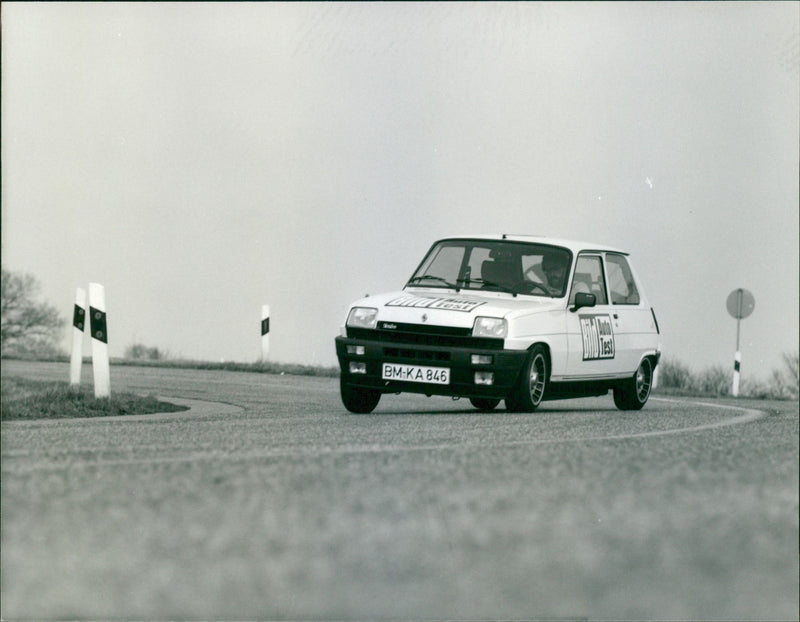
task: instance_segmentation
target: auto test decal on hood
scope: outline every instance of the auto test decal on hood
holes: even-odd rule
[[[403,296],[387,302],[385,306],[390,307],[407,307],[437,309],[465,312],[469,313],[480,306],[486,303],[484,302],[452,297],[448,298],[434,298],[414,296]]]
[[[615,346],[611,320],[609,315],[580,315],[580,323],[583,345],[583,360],[606,359],[613,359],[615,355]]]

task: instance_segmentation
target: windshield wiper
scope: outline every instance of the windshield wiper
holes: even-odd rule
[[[445,278],[433,275],[419,275],[411,278],[407,283],[410,284],[418,283],[425,280],[434,280],[439,282],[445,285],[446,287],[458,290],[461,289],[456,285],[451,283],[445,279]]]
[[[488,287],[496,288],[501,290],[507,293],[510,293],[517,297],[518,292],[514,289],[508,286],[481,278],[468,278],[466,279],[459,279],[459,282],[468,285],[475,283]]]

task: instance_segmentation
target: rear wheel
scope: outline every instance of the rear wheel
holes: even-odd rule
[[[358,414],[366,414],[372,412],[380,400],[381,394],[379,391],[350,386],[343,377],[340,380],[340,393],[343,404],[348,411]]]
[[[544,396],[549,377],[549,363],[545,346],[538,344],[533,347],[524,367],[518,386],[505,400],[507,409],[513,412],[532,412],[538,408]]]
[[[618,386],[614,388],[613,392],[615,405],[621,410],[639,410],[644,406],[648,399],[652,385],[653,375],[653,369],[651,360],[645,357],[642,361],[635,375]]]
[[[469,398],[470,403],[476,408],[481,411],[485,412],[489,412],[495,409],[495,408],[499,403],[501,399],[489,398]]]

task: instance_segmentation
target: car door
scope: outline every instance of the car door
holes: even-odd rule
[[[610,377],[619,373],[619,365],[615,327],[614,309],[609,303],[602,255],[598,253],[583,253],[578,255],[570,290],[569,303],[565,312],[566,316],[568,351],[567,371],[563,380],[571,380]],[[576,293],[592,293],[596,300],[595,306],[574,310]]]
[[[645,352],[653,350],[656,331],[652,311],[645,301],[637,284],[632,270],[627,259],[623,254],[613,253],[606,253],[606,269],[609,295],[616,334],[616,343],[617,355],[622,371],[633,372],[638,366]]]

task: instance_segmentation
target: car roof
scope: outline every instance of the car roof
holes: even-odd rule
[[[449,236],[440,240],[475,239],[483,240],[512,241],[561,246],[569,249],[575,254],[582,251],[598,251],[618,253],[625,255],[630,253],[604,244],[599,243],[531,235],[517,234],[480,234],[478,235],[465,235]]]

